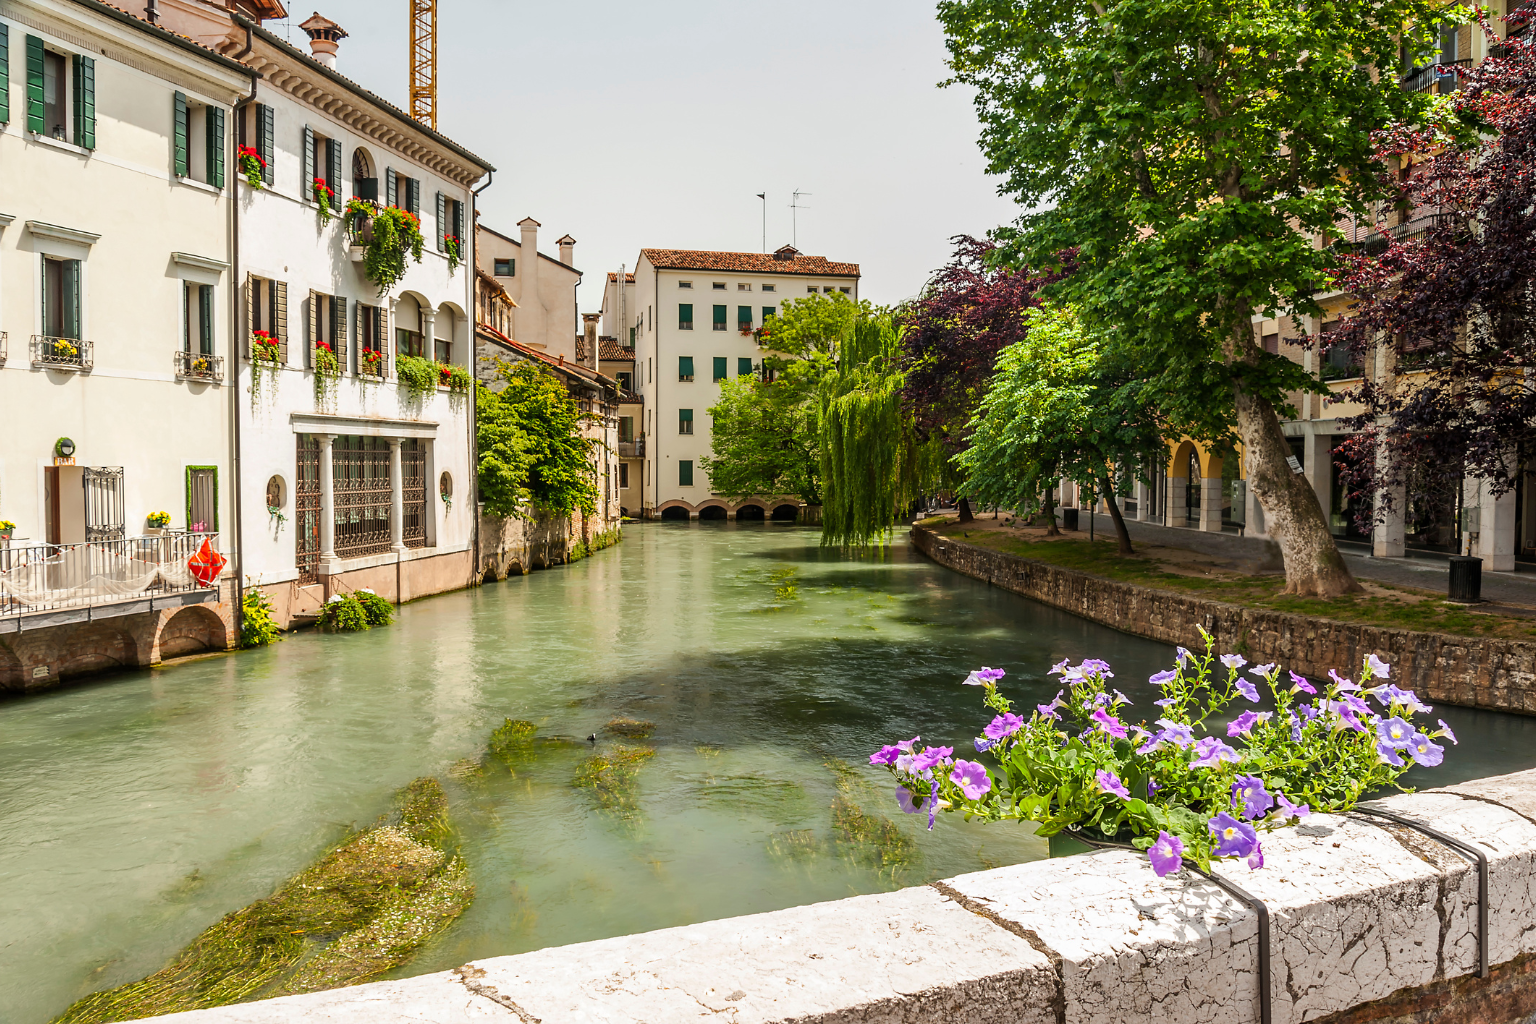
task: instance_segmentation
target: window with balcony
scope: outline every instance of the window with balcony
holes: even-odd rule
[[[728,307],[722,304],[713,305],[713,322],[712,326],[715,331],[724,331],[727,329]]]
[[[223,380],[222,359],[215,355],[215,287],[184,280],[182,302],[182,336],[180,349],[176,354],[176,375],[179,379],[202,380]]]
[[[726,379],[728,375],[728,357],[713,357],[713,366],[712,381],[717,383]]]
[[[679,330],[693,330],[693,316],[694,308],[692,304],[679,304]]]
[[[634,439],[634,422],[633,417],[629,416],[619,417],[618,430],[618,439],[620,443],[633,443]]]
[[[70,370],[90,369],[92,362],[91,344],[82,339],[82,290],[83,267],[81,261],[44,255],[42,259],[42,335],[34,337],[32,358],[34,365]]]
[[[693,434],[693,409],[679,409],[679,434],[689,435]]]
[[[681,356],[679,360],[678,380],[681,382],[692,382],[694,379],[694,362],[693,357],[687,356]]]
[[[201,466],[187,468],[187,529],[194,533],[218,533],[217,483],[217,467]]]

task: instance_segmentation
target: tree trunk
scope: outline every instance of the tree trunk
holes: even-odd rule
[[[1286,580],[1285,593],[1299,596],[1328,598],[1361,591],[1338,550],[1312,486],[1302,474],[1291,471],[1287,461],[1290,452],[1273,405],[1264,398],[1246,392],[1239,381],[1233,388],[1238,432],[1244,448],[1248,483],[1264,511],[1267,530],[1281,548]],[[1229,356],[1234,363],[1257,363],[1259,354],[1246,311],[1229,339]]]
[[[1107,477],[1101,479],[1101,483],[1104,488],[1106,499],[1116,531],[1119,548],[1118,553],[1124,556],[1134,555],[1130,537],[1110,481]]]
[[[976,519],[973,514],[967,497],[960,497],[957,504],[958,512],[958,522],[963,524],[972,522]]]

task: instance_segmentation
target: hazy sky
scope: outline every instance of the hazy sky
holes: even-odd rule
[[[756,193],[767,191],[767,250],[792,241],[791,192],[801,190],[797,245],[805,253],[861,264],[863,297],[889,303],[913,295],[950,254],[950,235],[984,233],[1017,213],[984,172],[969,91],[936,86],[945,77],[943,36],[929,0],[767,0],[757,3],[675,0],[641,3],[440,0],[439,128],[500,169],[481,199],[482,222],[516,237],[516,222],[530,214],[541,222],[540,249],[555,256],[555,240],[569,231],[578,241],[575,263],[587,274],[578,299],[584,312],[600,306],[602,272],[633,265],[640,247],[762,251],[764,210]],[[407,0],[292,0],[292,40],[308,49],[298,25],[317,4],[351,34],[341,45],[338,70],[401,107],[406,107],[408,18]],[[283,35],[285,22],[267,24]]]

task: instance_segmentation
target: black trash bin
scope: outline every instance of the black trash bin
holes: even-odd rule
[[[1450,557],[1449,582],[1449,600],[1464,603],[1480,603],[1481,573],[1482,559],[1477,557],[1461,556]]]
[[[1074,531],[1079,528],[1079,509],[1074,507],[1067,507],[1061,509],[1063,529]]]

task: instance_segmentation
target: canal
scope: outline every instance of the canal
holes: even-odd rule
[[[422,774],[439,777],[478,896],[463,918],[431,942],[403,974],[446,969],[468,960],[913,885],[942,876],[1043,857],[1046,845],[1023,829],[943,819],[932,834],[896,809],[888,782],[864,763],[878,744],[913,735],[965,747],[985,718],[977,690],[957,684],[980,664],[1006,667],[1005,691],[1032,704],[1056,692],[1045,672],[1061,658],[1104,657],[1127,693],[1150,712],[1147,676],[1170,663],[1172,650],[1040,606],[931,564],[900,542],[886,553],[851,559],[819,549],[817,532],[792,526],[701,523],[631,526],[623,544],[574,565],[406,606],[393,626],[353,635],[298,634],[269,649],[114,677],[0,706],[0,1022],[42,1024],[82,995],[149,975],[216,919],[267,894],[347,833],[379,819],[397,789]],[[1536,719],[1440,707],[1464,741],[1423,786],[1536,766]],[[632,801],[608,807],[572,784],[583,758],[614,743],[604,726],[621,717],[652,723],[655,755],[640,766]],[[489,733],[509,717],[536,723],[541,737],[567,738],[519,769],[480,765]]]

